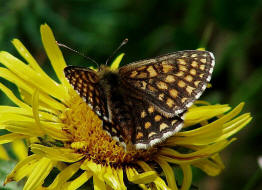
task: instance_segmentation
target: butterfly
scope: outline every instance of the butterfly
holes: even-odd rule
[[[211,78],[215,63],[215,59],[212,53],[207,51],[193,50],[186,50],[167,54],[150,59],[141,60],[121,67],[117,70],[111,70],[107,65],[102,65],[95,71],[86,67],[68,66],[64,69],[65,75],[69,82],[87,104],[98,116],[103,122],[103,129],[114,139],[119,142],[121,146],[125,147],[130,145],[137,149],[147,149],[163,141],[177,132],[181,130],[184,121],[183,117],[188,108],[201,96]]]

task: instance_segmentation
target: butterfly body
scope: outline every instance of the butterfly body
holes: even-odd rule
[[[150,59],[138,61],[122,67],[117,70],[112,70],[108,67],[104,65],[100,66],[99,70],[97,71],[82,67],[69,66],[65,68],[65,75],[73,87],[91,108],[103,121],[103,129],[114,139],[120,142],[122,146],[131,145],[138,149],[145,149],[154,146],[180,130],[183,124],[183,116],[187,109],[202,94],[210,80],[214,65],[214,58],[212,53],[205,51],[189,50],[169,54]]]

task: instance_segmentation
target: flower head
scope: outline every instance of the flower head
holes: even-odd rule
[[[71,87],[65,78],[62,70],[67,66],[50,28],[46,24],[41,26],[41,34],[44,47],[58,78],[59,82],[54,81],[40,68],[36,61],[17,38],[12,41],[21,56],[26,60],[27,64],[6,52],[0,52],[0,61],[5,67],[0,67],[0,76],[13,83],[18,87],[22,99],[16,97],[10,89],[0,83],[0,88],[17,106],[0,106],[0,128],[10,132],[0,137],[0,143],[2,144],[24,139],[28,142],[31,154],[21,159],[12,172],[6,178],[5,184],[14,181],[19,181],[25,177],[28,177],[23,189],[37,189],[44,186],[48,189],[76,189],[92,178],[95,189],[126,189],[128,181],[139,186],[144,189],[151,189],[155,187],[159,189],[188,189],[192,181],[192,174],[191,167],[197,167],[212,176],[218,175],[224,166],[218,153],[236,139],[228,139],[234,134],[240,130],[252,119],[249,113],[239,115],[244,104],[240,103],[236,108],[232,109],[227,105],[210,105],[206,102],[198,101],[188,110],[182,131],[169,138],[164,142],[148,150],[138,150],[126,151],[102,129],[102,122]],[[183,181],[179,183],[176,179],[171,165],[180,169],[183,173]],[[49,185],[44,184],[44,181],[54,169],[59,170],[58,174]],[[114,62],[111,68],[116,70],[123,56],[122,53]]]

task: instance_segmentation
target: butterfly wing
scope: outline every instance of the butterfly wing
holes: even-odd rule
[[[169,118],[163,115],[156,110],[154,106],[143,100],[131,97],[127,89],[122,89],[125,93],[121,96],[114,94],[110,102],[113,103],[110,105],[112,113],[112,123],[104,122],[104,129],[108,132],[111,137],[117,141],[119,141],[121,146],[126,147],[126,145],[131,143],[136,149],[146,149],[155,145],[163,141],[177,132],[182,128],[183,122],[182,116],[184,113],[179,114],[178,116],[170,117]]]
[[[215,62],[213,54],[211,52],[195,50],[189,50],[187,51],[181,51],[157,57],[153,59],[144,60],[132,63],[119,69],[119,73],[123,84],[129,89],[131,89],[135,92],[136,96],[140,96],[150,104],[154,105],[157,110],[167,117],[173,117],[185,111],[188,107],[192,105],[195,100],[198,99],[205,89],[211,78],[211,76]]]
[[[177,116],[171,117],[167,117],[158,112],[154,106],[145,101],[136,99],[132,99],[133,105],[132,113],[135,126],[135,130],[132,139],[133,145],[138,149],[146,149],[155,145],[163,141],[167,138],[173,135],[177,132],[180,131],[183,125],[183,112]]]
[[[107,105],[107,100],[106,95],[102,87],[100,86],[96,72],[88,68],[84,67],[69,66],[64,69],[64,71],[65,75],[69,82],[73,87],[90,107],[102,120],[108,121],[109,117],[109,115]]]

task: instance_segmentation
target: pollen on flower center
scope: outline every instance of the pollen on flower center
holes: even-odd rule
[[[156,151],[155,149],[145,150],[138,150],[126,151],[102,129],[102,121],[98,117],[79,96],[74,91],[70,91],[71,98],[68,104],[68,108],[60,115],[60,119],[62,120],[65,125],[65,130],[72,135],[72,141],[67,144],[70,148],[77,150],[75,152],[80,152],[86,156],[86,159],[89,159],[97,163],[104,164],[117,165],[121,165],[130,163],[134,162],[139,159],[148,160]]]

